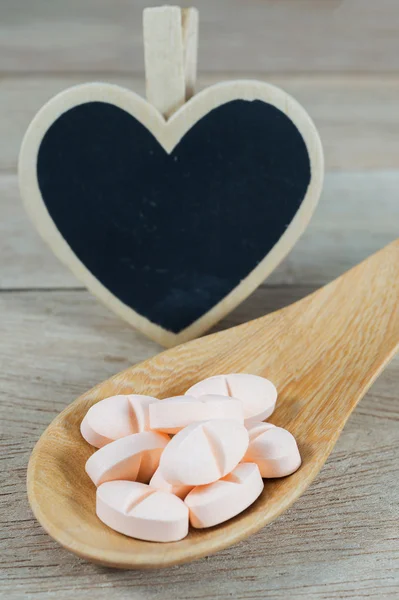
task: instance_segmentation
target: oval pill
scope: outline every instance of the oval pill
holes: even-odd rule
[[[240,423],[234,420],[214,419],[189,425],[174,436],[162,454],[159,467],[162,475],[168,482],[174,485],[189,485],[193,486],[207,484],[217,480],[233,470],[243,457],[247,449],[249,437],[246,428]]]
[[[257,499],[264,488],[264,484],[256,464],[242,463],[235,468],[230,474],[215,482],[208,485],[196,487],[185,497],[185,504],[189,509],[191,525],[196,528],[210,527],[226,521],[243,511]]]
[[[197,398],[187,395],[182,396],[170,397],[149,406],[149,419],[151,429],[173,434],[176,433],[188,425],[200,421],[220,418],[227,419],[233,419],[243,423],[243,413],[242,404],[239,400],[220,395],[208,395]]]
[[[149,485],[155,488],[165,492],[171,493],[177,496],[183,500],[187,495],[193,488],[193,486],[181,485],[173,485],[166,481],[163,477],[159,467],[155,472],[150,481]]]
[[[277,391],[273,383],[267,379],[259,376],[241,373],[222,375],[211,377],[199,382],[188,389],[185,394],[197,397],[209,394],[215,394],[224,395],[241,400],[243,404],[244,419],[247,420],[253,419],[261,421],[270,416],[274,410],[277,398]]]
[[[186,426],[194,422],[206,420],[207,416],[205,404],[198,401],[193,396],[183,395],[164,399],[150,407],[149,414],[150,425],[151,429],[157,430],[170,433],[176,433]]]
[[[97,489],[96,498],[96,514],[102,522],[116,531],[131,537],[143,540],[157,542],[171,542],[183,539],[188,534],[189,514],[188,509],[182,500],[173,494],[161,491],[141,483],[129,481],[112,481],[101,484]]]
[[[205,379],[198,382],[189,388],[185,393],[192,396],[197,397],[210,394],[214,394],[218,395],[229,396],[230,395],[227,383],[227,375],[216,375]]]
[[[260,421],[255,421],[249,420],[245,425],[247,429],[249,436],[249,444],[256,437],[260,434],[276,426],[268,422]]]
[[[227,375],[227,382],[231,395],[242,400],[244,407],[244,416],[246,420],[251,419],[262,421],[270,416],[273,412],[275,408],[277,397],[277,390],[273,383],[267,379],[259,376],[248,374],[237,373]]]
[[[244,422],[244,415],[242,403],[239,399],[215,394],[209,394],[207,395],[201,396],[197,399],[207,406],[207,419],[232,419],[242,423]]]
[[[149,415],[148,408],[150,404],[158,402],[158,399],[148,396],[130,394],[132,395],[117,395],[101,400],[90,408],[82,421],[80,429],[82,435],[87,442],[96,447],[100,448],[116,440],[131,434],[149,430]]]
[[[111,480],[124,480],[148,482],[159,465],[160,456],[170,439],[166,434],[146,431],[121,438],[97,450],[87,461],[85,467],[87,473],[96,486]]]
[[[251,439],[251,430],[249,431],[250,441],[248,448],[243,461],[257,464],[263,478],[268,478],[283,477],[291,474],[297,470],[301,464],[301,458],[297,444],[293,435],[285,429],[278,427],[273,427],[262,431],[253,432]]]

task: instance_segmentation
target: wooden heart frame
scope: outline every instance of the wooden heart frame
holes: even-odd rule
[[[310,117],[297,101],[279,88],[263,82],[245,80],[219,83],[203,90],[178,109],[168,120],[151,104],[135,93],[117,86],[104,83],[91,83],[70,88],[53,98],[41,109],[32,122],[24,138],[19,159],[19,174],[20,190],[27,211],[40,234],[58,257],[92,293],[117,314],[150,338],[165,346],[173,346],[198,336],[207,330],[252,293],[276,267],[290,251],[306,227],[316,207],[322,188],[324,166],[322,146],[318,133]],[[272,105],[287,115],[300,132],[307,149],[311,170],[311,179],[305,196],[295,216],[280,239],[264,258],[231,292],[193,323],[177,334],[167,330],[152,322],[125,304],[107,289],[87,268],[78,258],[61,234],[51,217],[40,192],[37,174],[37,162],[40,145],[50,126],[65,112],[84,103],[98,101],[112,104],[122,109],[142,123],[169,155],[182,138],[198,121],[212,110],[226,103],[236,99],[250,101],[259,100]]]

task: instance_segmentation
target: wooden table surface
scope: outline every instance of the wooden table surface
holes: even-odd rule
[[[306,494],[282,517],[246,542],[195,563],[153,572],[122,572],[91,565],[64,550],[51,540],[34,519],[27,503],[25,483],[27,461],[35,442],[54,416],[76,397],[96,383],[160,350],[97,302],[52,255],[32,227],[20,204],[16,172],[18,149],[27,124],[44,101],[67,86],[87,80],[108,80],[143,93],[141,11],[146,3],[123,0],[55,0],[3,0],[0,9],[0,394],[2,462],[0,497],[0,598],[114,599],[274,599],[399,598],[399,359],[395,359],[357,408],[327,464]],[[200,87],[221,79],[251,76],[276,83],[297,97],[312,115],[321,133],[325,149],[327,174],[322,199],[311,225],[287,259],[253,296],[218,326],[227,327],[274,310],[306,295],[398,236],[399,204],[399,8],[396,0],[281,0],[220,1],[202,0],[196,3],[200,10]]]

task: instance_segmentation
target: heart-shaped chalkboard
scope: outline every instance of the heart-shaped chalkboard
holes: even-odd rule
[[[20,184],[26,205],[44,238],[90,289],[117,312],[152,337],[167,345],[198,335],[234,307],[254,289],[288,252],[306,225],[317,202],[322,184],[323,162],[319,137],[306,112],[288,95],[272,86],[257,82],[230,82],[208,88],[193,98],[167,122],[151,105],[131,92],[106,84],[90,84],[70,89],[50,101],[36,117],[26,135],[20,156]]]

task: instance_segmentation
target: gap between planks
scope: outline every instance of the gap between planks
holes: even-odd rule
[[[397,99],[399,95],[399,76],[329,76],[299,75],[291,76],[274,74],[238,73],[227,74],[223,72],[216,75],[200,73],[197,87],[197,91],[216,82],[238,78],[254,78],[269,82],[283,88],[300,102],[310,114],[320,132],[325,152],[327,170],[361,170],[399,168],[399,125],[397,117]],[[145,96],[145,76],[117,75],[105,72],[100,75],[95,73],[43,76],[31,75],[27,77],[13,76],[0,78],[0,172],[15,173],[17,166],[17,158],[22,138],[31,120],[44,103],[57,93],[70,86],[101,78],[111,83],[123,86]]]
[[[375,0],[265,0],[248,0],[244,3],[239,0],[202,0],[196,4],[200,12],[199,64],[201,69],[220,71],[248,70],[281,72],[298,70],[333,72],[394,72],[399,70],[398,17],[397,0],[379,0],[377,10]],[[111,3],[107,0],[70,0],[67,5],[59,2],[14,0],[3,2],[0,26],[0,70],[9,72],[22,71],[102,71],[106,69],[128,73],[143,67],[142,9],[148,5],[148,0],[115,0]]]
[[[354,265],[393,240],[398,236],[399,206],[397,199],[397,191],[399,187],[399,169],[394,171],[346,172],[327,173],[321,200],[307,230],[286,258],[265,282],[268,288],[273,285],[313,286],[318,287],[335,278]],[[79,283],[68,270],[56,258],[34,229],[22,206],[15,175],[0,175],[0,211],[5,216],[0,222],[0,255],[3,259],[0,274],[0,289],[43,289],[82,288]],[[371,225],[374,232],[370,236]]]

